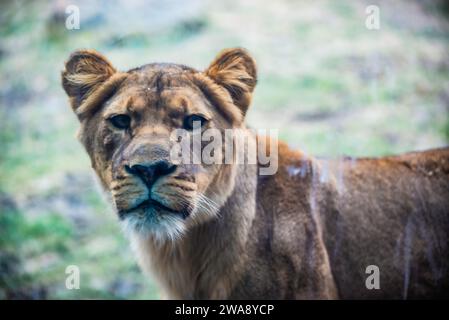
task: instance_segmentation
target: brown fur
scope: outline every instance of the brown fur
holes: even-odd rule
[[[172,174],[158,179],[149,192],[142,181],[125,170],[125,166],[167,158],[172,143],[168,137],[171,131],[182,126],[183,117],[197,112],[208,118],[207,127],[245,129],[244,119],[257,79],[255,62],[244,49],[228,49],[219,54],[206,71],[200,72],[184,66],[171,64],[151,64],[125,72],[117,72],[105,58],[93,51],[79,51],[71,55],[62,76],[63,86],[81,123],[79,137],[91,158],[93,167],[106,191],[110,193],[121,218],[144,217],[151,210],[153,218],[151,233],[132,231],[130,237],[142,269],[154,273],[170,298],[189,299],[267,298],[276,299],[391,298],[414,298],[443,297],[449,293],[449,148],[376,159],[343,159],[332,161],[315,159],[291,150],[284,144],[279,145],[277,174],[270,176],[258,176],[257,165],[179,165]],[[189,214],[185,221],[162,209],[135,209],[138,204],[149,197],[148,193],[170,210]],[[380,290],[368,290],[365,286],[367,265],[377,265],[380,269]],[[115,114],[129,114],[132,119],[130,128],[122,131],[112,127],[108,119]],[[163,235],[172,231],[174,226],[179,227],[180,235],[171,240]],[[258,137],[252,136],[250,143],[255,144]]]

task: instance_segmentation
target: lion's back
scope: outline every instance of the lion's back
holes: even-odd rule
[[[439,296],[449,291],[449,148],[445,148],[381,158],[364,158],[353,161],[349,159],[343,165],[343,185],[339,193],[337,204],[338,213],[327,221],[327,243],[335,277],[344,296],[349,297],[378,297],[397,298]],[[365,285],[366,269],[370,265],[379,266],[382,281],[380,290],[367,290]]]

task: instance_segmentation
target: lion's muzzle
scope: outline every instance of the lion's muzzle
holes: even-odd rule
[[[174,164],[170,161],[167,140],[169,138],[151,135],[139,135],[127,147],[118,154],[112,169],[114,178],[112,192],[119,215],[122,219],[132,216],[145,218],[157,217],[157,220],[165,219],[161,216],[176,216],[186,219],[193,209],[196,189],[195,179],[182,167]]]
[[[171,163],[166,160],[158,160],[153,162],[147,163],[135,164],[131,166],[125,164],[125,170],[129,173],[135,175],[139,178],[146,184],[149,189],[151,189],[151,187],[158,178],[169,174],[174,172],[177,166]]]

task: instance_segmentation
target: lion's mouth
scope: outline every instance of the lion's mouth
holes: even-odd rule
[[[155,208],[159,210],[160,211],[167,212],[173,214],[179,215],[184,219],[186,219],[190,214],[189,210],[185,209],[180,211],[174,210],[168,207],[157,201],[150,198],[142,202],[138,205],[134,207],[121,212],[119,216],[123,217],[128,214],[139,210],[144,210],[150,208]]]

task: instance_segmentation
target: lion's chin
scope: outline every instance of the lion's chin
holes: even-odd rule
[[[125,215],[121,215],[122,223],[126,234],[136,234],[141,237],[152,238],[159,242],[174,241],[180,238],[184,234],[185,228],[185,220],[190,214],[184,211],[180,212],[176,211],[162,205],[155,204],[151,201],[146,201],[134,209],[127,211]]]

